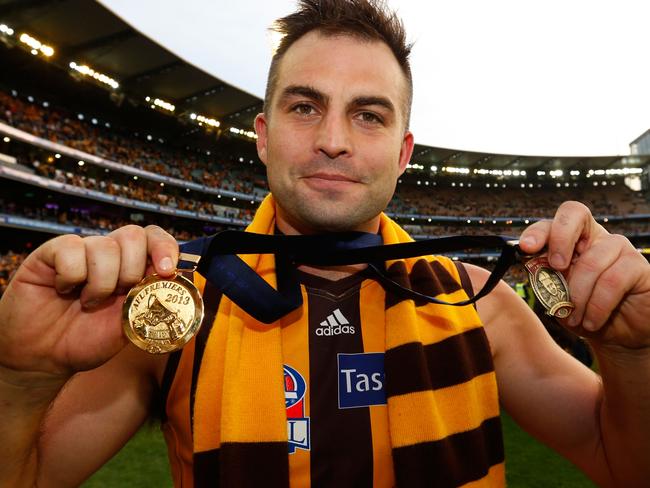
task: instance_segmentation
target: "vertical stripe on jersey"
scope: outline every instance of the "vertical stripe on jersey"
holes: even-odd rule
[[[309,329],[307,308],[309,304],[305,288],[301,287],[304,306],[299,313],[294,312],[283,318],[281,331],[282,337],[283,359],[284,364],[296,370],[306,380],[307,388],[303,402],[304,411],[296,413],[294,405],[293,413],[307,418],[311,418],[309,395],[311,390],[309,364],[309,353],[307,345],[309,340]],[[288,456],[291,486],[303,487],[308,488],[310,484],[310,451],[296,447],[294,452]]]
[[[385,352],[385,314],[384,310],[385,292],[381,285],[372,279],[363,282],[360,291],[359,303],[364,304],[361,308],[361,317],[364,351],[369,352]],[[369,408],[372,433],[373,459],[373,472],[374,488],[391,488],[395,486],[395,480],[392,453],[392,449],[389,432],[388,410],[385,405],[374,405]]]
[[[321,291],[314,291],[307,287],[309,295],[308,313],[309,317],[310,397],[311,429],[311,488],[330,487],[356,487],[360,488],[373,486],[373,454],[372,449],[370,416],[368,407],[339,409],[338,400],[338,372],[337,353],[364,353],[361,329],[359,302],[359,283],[342,299],[333,299]],[[337,308],[355,330],[354,334],[316,335],[317,328],[329,326],[328,316],[332,315],[335,321],[340,321],[334,313]]]
[[[205,314],[200,328],[196,337],[191,386],[190,393],[190,413],[193,419],[194,403],[199,371],[208,337],[212,328],[222,296],[221,291],[214,285],[210,282],[206,282],[203,294]]]

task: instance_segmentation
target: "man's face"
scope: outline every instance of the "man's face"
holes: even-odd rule
[[[547,291],[553,296],[556,296],[558,293],[558,289],[551,276],[545,271],[540,272],[539,280]]]
[[[393,194],[397,179],[404,170],[413,150],[413,135],[405,130],[404,106],[407,93],[407,81],[391,51],[385,43],[363,41],[347,36],[328,37],[312,31],[302,37],[288,49],[280,63],[276,88],[271,101],[270,114],[259,114],[256,120],[258,155],[267,167],[269,185],[278,205],[277,225],[285,233],[305,233],[354,230],[373,232],[378,231],[379,213],[384,210]]]

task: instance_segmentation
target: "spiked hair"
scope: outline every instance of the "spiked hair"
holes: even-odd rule
[[[348,35],[366,41],[382,41],[391,49],[407,80],[407,91],[404,110],[406,128],[410,117],[413,87],[409,58],[412,44],[407,43],[405,30],[402,22],[395,13],[389,10],[383,0],[299,0],[297,11],[276,21],[271,29],[283,36],[272,59],[268,76],[264,104],[264,112],[269,114],[274,93],[276,88],[280,61],[290,46],[307,33],[314,31],[326,36]]]

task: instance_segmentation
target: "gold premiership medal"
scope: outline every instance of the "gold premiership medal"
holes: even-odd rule
[[[541,255],[528,260],[524,265],[528,273],[531,286],[537,298],[546,310],[546,314],[558,318],[565,318],[569,316],[575,307],[571,301],[568,286],[562,274],[554,269],[550,266],[546,255]]]
[[[162,354],[172,352],[182,348],[197,332],[202,322],[204,310],[202,297],[194,284],[178,272],[167,279],[156,274],[146,277],[130,291],[123,306],[122,321],[124,331],[129,340],[141,349],[153,354]]]

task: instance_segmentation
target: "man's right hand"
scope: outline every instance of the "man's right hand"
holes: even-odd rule
[[[178,245],[173,237],[157,226],[140,227],[131,225],[116,230],[104,237],[81,237],[73,235],[56,237],[36,249],[24,262],[11,281],[0,302],[0,367],[19,373],[29,373],[30,378],[65,382],[75,372],[97,368],[118,353],[127,343],[121,327],[122,305],[130,287],[139,282],[146,273],[156,272],[164,277],[174,273],[178,257]]]

